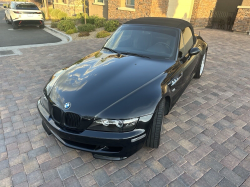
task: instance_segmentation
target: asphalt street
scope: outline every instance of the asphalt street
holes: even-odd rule
[[[7,24],[4,19],[5,13],[4,9],[1,8],[2,5],[0,5],[0,47],[17,46],[24,45],[39,44],[52,43],[59,42],[62,40],[58,38],[46,32],[46,31],[35,26],[23,26],[18,29],[14,30],[13,29],[11,24]]]

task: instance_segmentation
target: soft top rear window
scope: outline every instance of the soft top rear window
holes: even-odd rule
[[[36,5],[32,4],[17,4],[16,7],[16,9],[25,10],[39,10],[39,9]]]

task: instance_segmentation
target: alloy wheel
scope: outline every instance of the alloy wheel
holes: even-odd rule
[[[206,52],[203,56],[203,58],[201,64],[200,71],[200,75],[202,75],[204,69],[206,58]]]

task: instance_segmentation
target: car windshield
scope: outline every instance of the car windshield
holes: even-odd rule
[[[176,55],[178,36],[178,31],[177,29],[160,26],[142,25],[128,25],[124,24],[117,30],[107,42],[104,46],[107,50],[108,48],[119,53],[129,54],[133,55],[137,54],[137,56],[143,56],[152,58],[169,59],[174,59]]]
[[[39,9],[36,5],[32,4],[17,4],[16,7],[16,9],[23,10],[39,10]]]

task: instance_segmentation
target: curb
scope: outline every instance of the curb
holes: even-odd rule
[[[36,47],[38,47],[53,46],[60,45],[70,43],[72,40],[71,36],[68,35],[56,30],[49,27],[45,26],[44,30],[52,35],[61,39],[61,41],[59,42],[53,43],[37,44],[24,45],[16,46],[0,47],[0,51],[12,50],[16,50],[17,51],[21,49]],[[15,52],[16,55],[20,55],[22,54],[21,52],[19,53]],[[0,55],[1,58],[3,56],[1,55]]]
[[[72,37],[68,35],[57,30],[45,25],[46,28],[56,33],[61,35],[62,36],[67,38],[68,42],[71,42],[72,41]]]

